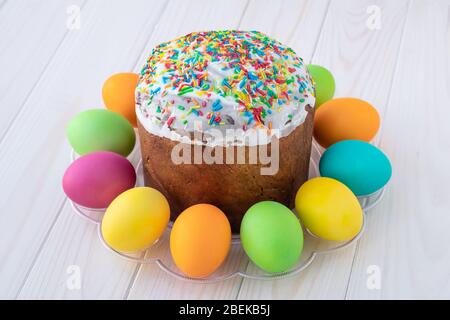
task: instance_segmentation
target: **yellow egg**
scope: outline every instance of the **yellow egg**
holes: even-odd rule
[[[322,177],[318,177],[308,181],[298,190],[295,201],[295,205],[301,221],[305,227],[309,229],[314,235],[327,240],[338,241],[346,241],[352,239],[358,234],[362,227],[363,221],[363,214],[362,209],[356,197],[349,188],[342,183],[334,179]]]
[[[109,206],[103,218],[101,228],[103,237],[107,244],[117,251],[126,252],[136,252],[147,248],[156,242],[161,236],[165,230],[168,224],[170,216],[170,210],[169,205],[165,197],[156,189],[145,187],[139,187],[127,191],[118,196]]]

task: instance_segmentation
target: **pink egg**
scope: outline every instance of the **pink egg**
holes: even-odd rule
[[[63,178],[63,189],[67,196],[75,203],[84,207],[96,209],[106,208],[116,197],[125,191],[134,187],[136,182],[136,173],[132,164],[125,158],[115,153],[102,151],[91,153],[81,157],[72,163],[66,171]]]

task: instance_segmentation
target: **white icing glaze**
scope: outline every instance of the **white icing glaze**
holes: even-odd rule
[[[303,61],[290,49],[258,32],[218,31],[191,34],[160,45],[153,50],[148,62],[142,71],[140,81],[136,90],[136,111],[138,119],[147,131],[155,135],[187,143],[207,144],[211,146],[224,145],[259,145],[269,143],[273,137],[281,138],[287,135],[304,122],[307,115],[306,106],[314,107],[315,102],[313,82]],[[206,137],[202,142],[193,139],[193,131],[203,132]]]

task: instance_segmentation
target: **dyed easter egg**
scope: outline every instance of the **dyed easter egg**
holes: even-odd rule
[[[162,235],[167,227],[170,217],[170,210],[168,202],[162,193],[155,189],[146,187],[139,187],[128,190],[117,197],[109,206],[102,220],[101,229],[102,235],[106,243],[115,250],[122,252],[135,252],[143,250],[155,243]]]
[[[333,178],[343,183],[352,190],[353,193],[358,196],[369,195],[384,187],[391,177],[392,171],[390,161],[382,151],[367,142],[355,140],[345,140],[332,145],[325,151],[320,160],[320,175],[326,177]]]
[[[354,98],[337,98],[324,103],[316,112],[314,122],[314,138],[322,147],[326,148],[335,143],[344,140],[360,140],[370,142],[375,136],[380,126],[380,118],[378,112],[372,105],[365,101]]]
[[[170,237],[170,248],[173,259],[176,265],[183,273],[192,278],[205,278],[217,270],[227,257],[231,244],[231,229],[230,224],[225,214],[218,208],[212,205],[206,204],[199,204],[190,207],[181,213],[176,220],[173,225]]]
[[[80,113],[71,120],[67,129],[67,137],[72,147],[78,155],[83,155],[97,151],[109,151],[117,153],[126,157],[131,153],[135,145],[136,138],[133,128],[127,120],[117,113],[108,110],[100,109],[92,109]]]
[[[77,204],[85,207],[98,209],[108,207],[111,202],[121,193],[135,186],[136,180],[136,174],[133,165],[125,158],[115,153],[109,152],[96,152],[81,157],[74,161],[65,172],[63,179],[63,189],[69,199]]]
[[[293,212],[285,206],[277,202],[271,201],[264,201],[256,204],[249,208],[244,217],[241,224],[240,235],[243,247],[250,259],[259,267],[265,271],[271,273],[278,273],[287,271],[295,265],[299,259],[303,248],[303,232],[299,221]]]
[[[324,103],[329,100],[333,98],[335,91],[335,80],[333,76],[329,70],[321,66],[317,65],[309,64],[307,67],[309,72],[313,79],[315,84],[316,98],[316,102],[315,106],[320,107]]]
[[[363,222],[363,214],[362,209],[356,197],[349,188],[342,183],[334,179],[322,177],[318,177],[310,180],[303,184],[297,193],[295,201],[295,205],[301,221],[304,226],[315,235],[326,240],[339,241],[346,241],[352,239],[360,232]]]
[[[119,73],[112,76],[106,80],[103,86],[102,93],[103,99],[107,109],[119,113],[129,121],[133,127],[137,127],[137,123],[135,109],[135,90],[139,80],[139,75],[134,73]]]

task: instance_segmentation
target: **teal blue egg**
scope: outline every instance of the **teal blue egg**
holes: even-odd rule
[[[334,144],[327,149],[321,157],[319,167],[321,176],[326,177],[333,178],[347,185],[353,192],[357,196],[362,196],[369,195],[383,188],[391,178],[392,172],[391,163],[387,157],[381,150],[369,143],[357,140],[345,140]]]

